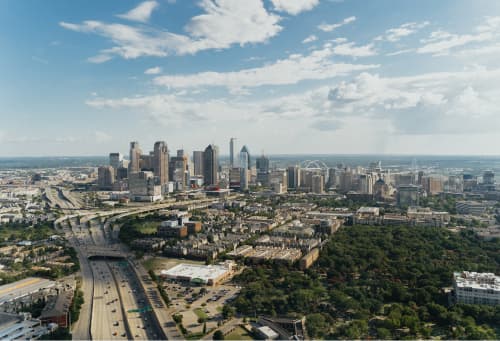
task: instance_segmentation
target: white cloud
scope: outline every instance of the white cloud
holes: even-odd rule
[[[333,46],[332,50],[333,54],[337,55],[353,57],[365,57],[377,55],[377,53],[374,49],[374,44],[369,44],[361,46],[357,46],[352,42],[346,42]]]
[[[164,125],[169,125],[173,122],[181,122],[185,121],[190,122],[203,122],[207,120],[215,121],[220,120],[236,120],[251,116],[248,110],[248,107],[222,99],[213,99],[206,101],[199,101],[171,94],[134,97],[127,97],[115,99],[105,99],[99,98],[86,101],[87,105],[97,108],[126,109],[132,109],[135,111],[140,111],[154,121]]]
[[[358,114],[374,117],[389,118],[394,126],[395,131],[408,134],[437,134],[478,133],[484,130],[500,132],[500,118],[495,114],[500,103],[500,86],[496,83],[500,76],[500,69],[495,70],[475,70],[469,71],[432,73],[408,77],[382,77],[364,72],[351,82],[342,82],[330,91],[329,98],[335,108],[335,114],[340,116]]]
[[[319,4],[319,0],[271,0],[275,10],[278,11],[282,11],[292,15],[296,15],[304,11],[308,11],[312,9]]]
[[[500,36],[500,17],[487,17],[482,24],[479,25],[475,28],[474,33],[468,34],[454,34],[441,30],[433,31],[428,38],[421,41],[424,45],[417,49],[417,53],[424,54],[431,54],[434,56],[441,56],[450,54],[452,49],[473,43],[477,43],[492,42]]]
[[[103,50],[96,56],[89,58],[89,61],[99,63],[107,61],[117,55],[127,59],[133,59],[145,56],[163,57],[173,54],[181,55],[194,54],[203,50],[228,48],[235,44],[242,45],[265,42],[280,32],[282,27],[277,24],[282,19],[278,16],[267,12],[261,0],[248,0],[244,2],[237,0],[201,0],[200,5],[204,13],[192,18],[184,28],[190,35],[178,34],[147,26],[133,26],[114,23],[110,24],[98,21],[88,20],[79,24],[60,22],[60,27],[79,32],[97,34],[110,40],[115,46]]]
[[[89,62],[97,64],[103,63],[112,59],[112,56],[108,54],[101,54],[91,57],[90,57],[86,60]]]
[[[355,15],[350,17],[346,18],[342,21],[340,23],[330,24],[323,23],[319,25],[318,24],[318,29],[319,29],[325,32],[331,32],[336,29],[340,27],[355,21],[356,19]]]
[[[161,73],[162,70],[161,67],[157,67],[159,66],[155,67],[149,68],[144,71],[144,74],[153,75],[155,75]]]
[[[278,25],[281,17],[267,12],[261,0],[247,0],[243,2],[239,0],[201,0],[200,5],[206,13],[192,18],[186,27],[186,31],[193,37],[199,39],[194,47],[195,49],[218,48],[227,48],[234,43],[242,45],[253,43],[264,42],[281,31],[282,27]]]
[[[98,143],[104,143],[108,142],[112,140],[112,136],[102,131],[95,131],[93,136],[94,140]]]
[[[419,23],[415,22],[411,22],[403,24],[396,28],[393,28],[386,30],[384,35],[378,37],[374,40],[385,40],[391,42],[396,42],[407,36],[414,34],[419,30],[431,24],[427,21]]]
[[[159,5],[157,1],[144,1],[138,5],[138,6],[126,13],[117,15],[119,17],[123,19],[145,23],[149,21],[152,13]]]
[[[488,45],[474,48],[470,48],[462,50],[456,53],[457,56],[469,57],[473,57],[475,58],[479,57],[490,56],[494,58],[495,59],[497,59],[497,57],[500,53],[500,41],[499,43],[495,43]]]
[[[387,52],[386,56],[393,56],[409,53],[415,51],[415,49],[402,49],[404,50],[399,50],[394,52],[388,53]]]
[[[310,35],[303,40],[302,43],[306,44],[318,40],[318,37],[317,36],[313,34],[314,35]]]
[[[277,85],[294,84],[307,79],[326,79],[359,71],[377,68],[379,65],[367,64],[334,63],[331,59],[333,55],[347,55],[364,56],[372,54],[371,47],[356,47],[349,43],[334,46],[328,42],[322,48],[312,51],[309,55],[293,54],[287,58],[259,67],[230,72],[206,72],[184,75],[167,75],[156,77],[154,83],[171,88],[185,88],[209,86],[221,86],[233,89],[240,89],[246,87],[256,87],[266,85]]]
[[[153,121],[163,125],[180,125],[203,128],[210,122],[227,130],[241,129],[243,121],[247,133],[259,129],[260,136],[272,139],[275,123],[286,127],[289,134],[311,133],[309,129],[320,131],[338,130],[340,134],[351,134],[346,129],[352,130],[360,122],[365,125],[377,127],[377,134],[371,135],[377,143],[381,143],[381,133],[385,136],[382,141],[393,138],[389,136],[418,135],[438,136],[464,134],[500,133],[500,118],[496,113],[500,103],[500,86],[497,81],[500,76],[500,69],[453,72],[431,73],[407,77],[382,77],[375,74],[363,73],[351,81],[344,81],[332,87],[322,86],[298,93],[250,100],[230,96],[226,98],[195,98],[187,94],[168,94],[110,99],[88,99],[87,104],[92,107],[128,110],[145,115]]]

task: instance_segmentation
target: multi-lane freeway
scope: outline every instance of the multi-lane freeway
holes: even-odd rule
[[[149,316],[149,312],[141,314],[135,312],[145,307],[145,295],[133,272],[125,269],[130,265],[126,260],[127,254],[122,254],[125,259],[120,262],[115,259],[110,259],[95,257],[88,259],[93,249],[112,249],[117,247],[107,237],[100,219],[96,218],[78,223],[77,219],[73,217],[59,222],[59,227],[63,229],[67,238],[78,253],[81,265],[82,287],[85,302],[82,308],[80,318],[75,324],[72,332],[75,339],[115,340],[140,340],[157,339],[163,336],[159,327],[154,325],[155,320]]]
[[[132,338],[127,333],[125,326],[126,313],[122,309],[122,303],[118,294],[118,289],[111,272],[111,269],[107,261],[101,260],[92,260],[91,263],[94,279],[93,305],[92,308],[91,333],[93,339],[101,340],[126,339]]]
[[[149,276],[140,263],[134,261],[133,255],[117,240],[118,229],[112,227],[117,220],[129,215],[140,214],[167,208],[178,203],[170,202],[166,203],[108,211],[74,211],[69,215],[57,219],[54,225],[65,233],[66,237],[77,252],[80,260],[84,299],[79,320],[74,324],[72,332],[75,339],[118,340],[176,339],[182,338],[172,318],[172,312],[163,303],[155,284],[149,280]],[[195,201],[184,201],[183,205],[205,205],[218,199],[204,199]],[[71,201],[60,202],[61,198],[55,196],[54,190],[47,197],[68,209]]]

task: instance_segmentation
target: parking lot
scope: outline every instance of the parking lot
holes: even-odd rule
[[[182,314],[184,327],[191,333],[201,333],[203,330],[203,322],[199,323],[199,319],[205,319],[207,326],[207,331],[217,327],[222,318],[221,312],[224,304],[234,299],[240,291],[239,287],[228,284],[224,284],[213,287],[199,286],[193,286],[189,284],[180,282],[169,282],[164,282],[164,287],[171,300],[175,313]]]

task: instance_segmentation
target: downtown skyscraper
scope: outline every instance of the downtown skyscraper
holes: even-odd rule
[[[235,163],[234,153],[235,145],[236,138],[232,137],[230,139],[230,151],[229,155],[230,161],[230,168],[234,168],[236,166]]]
[[[169,179],[169,156],[167,144],[163,141],[159,141],[154,144],[153,157],[153,168],[154,176],[159,178],[159,184],[163,187],[168,183]]]
[[[203,154],[203,165],[204,185],[218,185],[218,170],[219,166],[218,155],[218,147],[212,144],[210,144],[205,150]]]
[[[139,146],[139,142],[133,140],[130,144],[130,154],[129,173],[135,173],[140,171],[140,162],[142,151]]]

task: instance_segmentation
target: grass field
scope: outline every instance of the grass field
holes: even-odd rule
[[[160,224],[160,222],[143,222],[139,224],[138,225],[137,230],[142,233],[147,234],[154,234],[157,232],[157,228]]]
[[[176,265],[180,263],[199,264],[205,264],[204,262],[191,260],[162,257],[152,257],[154,258],[149,258],[143,262],[143,266],[148,270],[157,271],[162,270],[169,269]]]
[[[199,318],[206,319],[204,320],[208,319],[208,315],[206,314],[202,308],[197,308],[193,310],[195,311],[194,312],[198,317]]]
[[[244,329],[240,327],[236,327],[235,330],[225,336],[225,339],[228,340],[253,340],[253,339]]]

